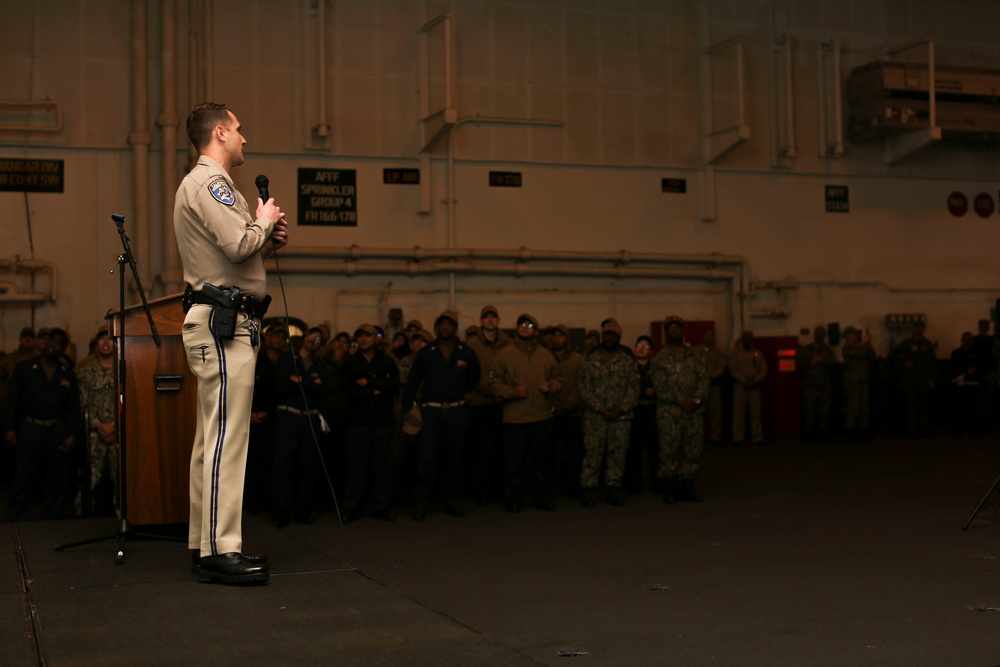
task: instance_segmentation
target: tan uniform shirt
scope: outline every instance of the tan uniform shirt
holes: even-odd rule
[[[540,391],[539,387],[542,382],[548,382],[550,392],[558,392],[561,387],[556,359],[548,350],[534,342],[518,341],[506,347],[497,354],[491,375],[491,384],[494,394],[504,402],[503,419],[504,423],[526,423],[545,420],[551,417],[551,411],[545,394]],[[516,394],[519,385],[527,388],[527,397],[521,397]]]
[[[485,339],[484,334],[468,342],[469,346],[476,354],[480,364],[481,374],[479,383],[471,394],[469,404],[474,407],[492,405],[499,402],[495,396],[491,384],[491,372],[497,354],[512,343],[504,332],[498,329],[496,335],[496,340],[491,342]]]
[[[254,220],[246,201],[236,188],[229,174],[212,158],[202,155],[197,164],[179,186],[175,200],[174,225],[180,256],[184,269],[184,280],[196,290],[201,290],[205,282],[220,287],[237,286],[244,292],[262,300],[266,294],[266,274],[259,252],[271,235],[273,224],[267,217]]]
[[[729,356],[729,372],[736,382],[743,384],[750,382],[758,384],[767,376],[767,368],[766,361],[761,353],[754,347],[747,351],[738,341]]]

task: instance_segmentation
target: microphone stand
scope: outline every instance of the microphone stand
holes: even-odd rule
[[[125,317],[125,263],[129,265],[149,323],[153,340],[158,347],[161,343],[136,266],[136,262],[124,229],[125,216],[113,213],[111,217],[116,224],[124,252],[117,257],[117,269],[119,273],[119,325],[116,346],[118,361],[115,386],[118,394],[119,406],[116,422],[119,439],[119,477],[116,492],[120,499],[119,524],[114,534],[110,536],[98,537],[57,545],[56,551],[106,540],[119,539],[119,547],[115,556],[115,564],[124,564],[126,540],[131,537],[169,540],[174,541],[186,541],[179,538],[159,535],[137,533],[133,531],[128,520],[127,508],[127,473],[126,390]]]

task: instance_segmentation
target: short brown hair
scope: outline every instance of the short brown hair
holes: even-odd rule
[[[228,129],[232,125],[227,104],[209,103],[203,103],[194,108],[188,117],[186,125],[188,136],[195,148],[200,149],[209,143],[213,130],[218,124]]]

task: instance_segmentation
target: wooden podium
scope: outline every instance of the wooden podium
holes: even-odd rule
[[[127,518],[130,523],[138,525],[187,523],[189,519],[189,472],[191,451],[196,428],[197,396],[197,378],[189,371],[181,335],[184,318],[180,293],[148,302],[162,344],[156,346],[146,313],[141,304],[126,308],[124,312],[125,395],[126,443],[125,457]],[[123,313],[114,310],[108,317],[113,337],[120,337]]]

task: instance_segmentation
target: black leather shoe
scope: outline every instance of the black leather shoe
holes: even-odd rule
[[[340,518],[342,523],[347,524],[352,522],[360,518],[360,513],[356,510],[346,510],[342,512]]]
[[[269,580],[268,563],[252,563],[248,561],[238,551],[216,556],[201,557],[200,574],[203,579],[228,584],[264,583]]]
[[[288,517],[283,515],[275,515],[271,521],[271,525],[277,528],[282,528],[289,525],[290,522]]]
[[[242,558],[247,562],[255,565],[267,563],[269,558],[264,554],[241,554]],[[196,550],[191,550],[191,556],[192,568],[195,570],[199,570],[201,563],[200,550],[194,549]]]
[[[505,504],[505,511],[512,513],[520,513],[520,506],[516,503],[510,502]]]
[[[428,506],[428,502],[423,499],[419,499],[415,505],[411,517],[415,521],[423,521],[426,517]]]
[[[592,498],[587,497],[581,501],[581,505],[585,508],[592,508],[596,507],[596,501]]]
[[[555,511],[556,507],[555,503],[548,499],[539,499],[535,501],[534,506],[538,509],[545,511]]]
[[[393,512],[387,509],[380,510],[376,510],[372,512],[371,516],[377,519],[387,521],[395,521],[397,517]]]

